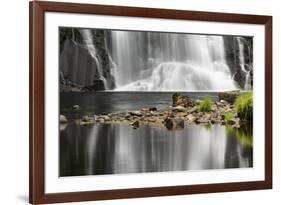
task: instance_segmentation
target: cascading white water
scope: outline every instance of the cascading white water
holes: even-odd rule
[[[144,41],[143,34],[138,32],[113,31],[112,32],[112,46],[113,54],[112,58],[116,65],[115,78],[117,86],[123,86],[129,83],[138,79],[138,74],[140,71],[143,62],[140,58],[144,53],[144,49],[141,47],[145,45]]]
[[[245,90],[249,90],[251,89],[250,78],[250,69],[248,72],[245,68],[245,64],[244,51],[244,45],[241,39],[241,37],[237,37],[238,44],[239,50],[239,56],[240,66],[241,70],[245,73],[245,81],[244,88]]]
[[[81,29],[80,32],[83,38],[84,43],[87,48],[87,49],[89,53],[96,63],[98,74],[99,79],[103,81],[106,90],[107,88],[108,90],[107,82],[103,75],[102,67],[97,56],[97,52],[94,44],[92,35],[91,34],[91,30],[89,29]]]
[[[235,83],[231,77],[231,72],[226,62],[223,37],[219,36],[195,35],[191,35],[160,33],[154,33],[118,31],[112,31],[112,57],[116,64],[116,78],[117,90],[146,90],[150,91],[159,90],[214,90],[219,91],[236,89]]]

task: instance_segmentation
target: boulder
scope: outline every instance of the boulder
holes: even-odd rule
[[[235,91],[222,92],[218,94],[218,96],[221,103],[222,99],[223,101],[227,101],[229,103],[233,104],[236,98],[239,96],[240,92],[239,90],[233,90]]]
[[[67,123],[68,121],[66,117],[67,116],[62,115],[60,115],[59,119],[61,124],[62,123]]]
[[[178,93],[174,93],[176,94],[173,94],[172,98],[173,102],[173,107],[180,106],[187,108],[186,107],[194,106],[195,104],[195,102],[187,96],[182,95]]]
[[[165,127],[169,130],[180,129],[184,129],[184,119],[180,118],[166,118],[165,120],[164,118],[164,123]]]
[[[165,126],[168,130],[172,130],[173,128],[173,119],[171,118],[166,117],[168,118],[164,119],[164,124]]]

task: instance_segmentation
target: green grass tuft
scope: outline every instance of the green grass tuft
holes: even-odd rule
[[[237,112],[238,116],[241,120],[252,122],[253,118],[253,93],[251,92],[247,92],[240,94],[237,98],[234,103],[234,106]]]
[[[233,113],[229,111],[225,113],[224,116],[225,121],[228,122],[233,118]]]
[[[199,111],[204,112],[210,112],[211,110],[212,103],[213,103],[211,98],[209,97],[204,97],[202,101],[200,102],[199,107]]]

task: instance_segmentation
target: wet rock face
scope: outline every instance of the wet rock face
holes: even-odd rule
[[[239,88],[244,89],[245,87],[246,78],[246,74],[241,68],[241,60],[239,56],[239,52],[243,52],[242,53],[244,57],[244,66],[246,71],[250,71],[250,83],[252,87],[253,85],[253,39],[254,38],[245,36],[241,37],[238,38],[240,38],[240,42],[237,40],[238,36],[224,36],[225,56],[229,67],[234,80]],[[243,44],[243,48],[244,49],[240,51],[241,47],[239,47],[239,43]]]
[[[109,33],[105,30],[100,30],[98,29],[88,32],[92,41],[86,43],[87,39],[83,35],[83,29],[64,28],[60,28],[60,60],[59,64],[60,74],[60,89],[62,92],[67,91],[99,91],[107,89],[115,89],[115,82],[114,78],[112,74],[112,64],[109,54],[106,41],[109,37],[108,38]]]

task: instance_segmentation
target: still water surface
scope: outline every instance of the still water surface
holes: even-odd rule
[[[64,127],[60,126],[60,163],[59,176],[73,176],[92,175],[111,174],[134,173],[190,170],[222,169],[229,168],[244,168],[253,166],[252,130],[248,127],[242,129],[236,130],[219,125],[206,126],[202,125],[185,125],[185,129],[168,131],[166,128],[158,128],[147,126],[142,126],[137,129],[132,129],[129,125],[104,124],[81,126],[73,122]],[[137,109],[143,105],[150,105],[150,103],[157,107],[166,106],[171,104],[171,94],[161,94],[161,100],[157,101],[151,97],[142,96],[135,94],[135,98],[126,98],[125,94],[116,93],[117,96],[106,94],[99,94],[99,101],[95,95],[84,94],[82,98],[76,95],[61,96],[61,112],[69,117],[76,118],[88,112],[106,112],[130,109]],[[69,100],[73,103],[81,105],[82,109],[78,111],[71,110]],[[109,99],[102,103],[102,99]],[[116,101],[117,97],[121,101]],[[96,103],[92,103],[94,99]]]

